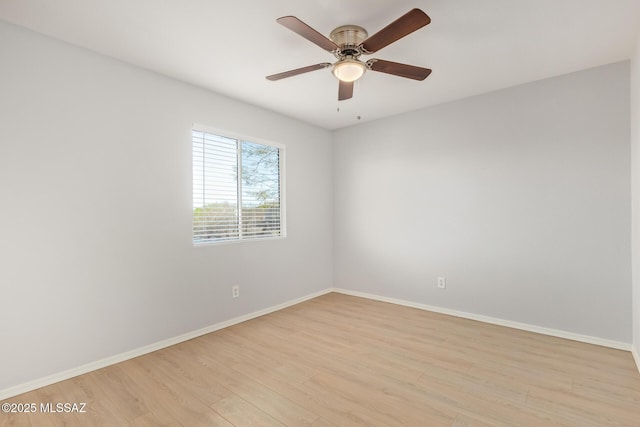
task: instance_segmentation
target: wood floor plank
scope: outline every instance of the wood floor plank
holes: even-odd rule
[[[155,371],[150,354],[116,365],[125,375],[133,380],[133,390],[144,402],[153,416],[167,422],[175,419],[184,425],[218,425],[222,423],[220,415],[201,402],[195,395],[185,395],[180,393],[166,384],[167,380],[161,373]]]
[[[234,394],[233,394],[211,405],[215,410],[232,423],[232,425],[239,426],[281,427],[285,425]]]
[[[556,391],[547,390],[536,387],[531,387],[527,397],[527,402],[529,406],[543,412],[545,411],[549,413],[561,412],[577,422],[581,425],[590,425],[599,426],[603,425],[612,426],[640,426],[640,418],[638,415],[638,407],[633,408],[622,404],[618,402],[613,403],[604,401],[598,397],[588,397],[580,396],[574,393],[564,393]]]
[[[375,417],[376,425],[411,425],[450,426],[456,413],[452,409],[446,410],[442,404],[437,411],[435,407],[427,408],[405,399],[391,387],[382,390],[371,387],[359,378],[340,376],[328,373],[321,373],[309,380],[305,385],[315,392],[322,392],[328,395],[335,394],[340,400],[349,402],[356,406],[362,407],[366,412]]]
[[[210,351],[206,344],[199,340],[194,340],[189,349],[178,346],[166,351],[171,353],[166,356],[178,361],[184,370],[197,370],[205,376],[213,378],[231,392],[276,419],[288,425],[310,425],[316,420],[318,416],[249,377],[240,370],[235,369],[237,360],[236,356],[224,351],[225,343],[218,343],[214,351]]]
[[[495,427],[495,424],[489,424],[475,418],[472,416],[459,415],[454,421],[451,427]]]
[[[332,293],[171,347],[0,402],[28,403],[86,402],[88,414],[49,413],[0,414],[0,427],[9,426],[185,426],[211,425],[220,426],[349,426],[538,427],[640,427],[640,378],[630,353],[475,321],[345,295]]]
[[[185,396],[194,396],[204,404],[208,406],[232,394],[231,390],[224,386],[217,378],[213,378],[209,376],[203,376],[201,371],[197,369],[191,369],[191,365],[187,364],[182,358],[175,357],[175,353],[165,350],[153,353],[149,355],[148,363],[152,364],[156,373],[162,377],[165,384],[176,391]]]
[[[313,423],[312,427],[339,427],[339,425],[337,424],[332,423],[327,420],[323,418],[319,418]]]
[[[325,394],[316,392],[297,382],[291,382],[278,373],[255,364],[240,365],[244,374],[265,385],[302,407],[312,410],[323,418],[325,423],[332,423],[338,426],[354,426],[377,425],[375,419],[372,420],[370,415],[360,413],[361,409],[359,405],[353,405],[346,401],[336,398],[335,393]],[[320,422],[316,420],[313,425]]]
[[[175,420],[161,419],[156,416],[152,413],[148,413],[134,419],[130,425],[136,427],[184,427],[179,422]],[[232,424],[228,423],[225,424],[219,424],[220,427],[232,427]],[[221,422],[226,422],[223,418]]]
[[[208,371],[237,396],[284,424],[302,426],[311,425],[318,417],[318,416],[277,393],[273,390],[264,386],[258,382],[247,376],[240,370],[236,369],[213,356],[206,354],[197,357],[206,364]]]

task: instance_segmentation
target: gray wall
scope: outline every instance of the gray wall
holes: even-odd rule
[[[622,342],[631,342],[629,83],[629,62],[623,62],[532,83],[334,132],[334,283],[337,287]],[[446,276],[447,290],[437,290],[436,276]]]
[[[637,41],[635,52],[631,62],[631,152],[632,182],[632,250],[633,300],[633,342],[639,370],[640,370],[640,35]]]
[[[0,390],[191,331],[331,287],[332,283],[332,237],[331,136],[330,132],[199,89],[0,22],[0,258]],[[191,124],[195,122],[285,144],[288,238],[281,240],[227,244],[215,247],[191,247]],[[231,300],[231,285],[241,286],[241,298]]]

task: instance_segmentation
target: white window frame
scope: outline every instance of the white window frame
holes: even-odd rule
[[[287,234],[286,219],[286,176],[285,172],[286,168],[286,146],[283,144],[251,136],[225,130],[197,123],[193,123],[192,127],[189,133],[190,137],[189,139],[191,148],[192,188],[191,204],[192,214],[191,240],[194,247],[204,247],[245,242],[256,242],[285,239]],[[279,149],[279,157],[280,225],[280,232],[278,236],[242,238],[240,233],[239,238],[214,241],[195,242],[193,239],[193,177],[193,142],[192,133],[193,131],[206,133],[243,142],[254,143],[269,146]],[[241,174],[238,178],[238,192],[240,193],[241,183]],[[239,195],[238,200],[241,201],[241,193]],[[238,215],[241,216],[241,210]],[[240,151],[236,154],[240,155]]]

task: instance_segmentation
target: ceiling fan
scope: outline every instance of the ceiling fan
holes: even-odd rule
[[[352,98],[354,82],[360,78],[366,70],[375,71],[421,81],[431,74],[431,69],[379,59],[370,59],[365,62],[360,61],[360,56],[372,54],[405,36],[429,24],[431,20],[427,14],[416,7],[370,37],[364,28],[354,25],[346,25],[335,28],[330,34],[329,39],[294,16],[285,16],[277,19],[277,22],[334,55],[338,61],[334,63],[321,63],[267,76],[267,80],[274,81],[317,70],[332,67],[332,73],[339,79],[339,88],[338,101]]]

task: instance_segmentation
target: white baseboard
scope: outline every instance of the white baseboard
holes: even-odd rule
[[[333,291],[338,293],[375,300],[429,311],[488,323],[537,333],[607,347],[621,350],[632,351],[631,344],[563,331],[512,321],[480,315],[428,305],[371,294],[343,289],[334,288]],[[640,360],[635,353],[637,363],[640,369]]]
[[[177,344],[227,327],[240,323],[292,306],[313,298],[332,292],[331,287],[308,295],[251,313],[209,326],[195,331],[190,332],[129,351],[86,364],[81,366],[11,387],[6,389],[0,390],[0,400],[4,400],[42,387],[68,379],[115,364]]]
[[[634,345],[631,350],[635,363],[639,373],[640,373],[640,354],[637,347]]]

